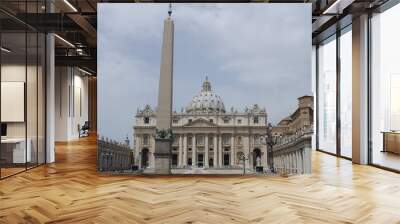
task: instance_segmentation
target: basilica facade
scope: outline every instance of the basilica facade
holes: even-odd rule
[[[206,78],[199,93],[193,97],[189,104],[179,112],[174,111],[172,117],[172,131],[174,135],[174,140],[172,145],[171,166],[172,169],[204,169],[208,170],[217,169],[228,169],[232,170],[237,169],[243,169],[243,165],[247,170],[263,169],[267,169],[267,145],[262,141],[266,133],[267,123],[267,114],[265,108],[261,108],[256,104],[246,108],[240,112],[232,108],[228,111],[226,111],[222,98],[214,92],[212,90],[210,81]],[[135,162],[142,170],[154,168],[155,134],[157,118],[155,109],[146,104],[145,108],[139,109],[135,117],[134,136]]]

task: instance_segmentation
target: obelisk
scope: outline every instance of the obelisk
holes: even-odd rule
[[[162,46],[160,71],[159,88],[158,96],[157,117],[154,159],[155,157],[154,169],[154,173],[159,174],[170,174],[170,169],[171,146],[173,138],[171,127],[172,125],[171,119],[172,115],[173,73],[173,62],[174,28],[174,23],[171,17],[172,11],[170,3],[168,14],[170,15],[164,21],[163,41]]]

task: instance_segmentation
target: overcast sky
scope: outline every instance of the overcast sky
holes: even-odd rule
[[[174,4],[172,17],[175,23],[174,58],[174,108],[178,111],[189,103],[194,95],[200,91],[202,82],[208,74],[213,90],[222,97],[227,111],[232,106],[240,111],[249,105],[256,104],[266,108],[269,121],[274,124],[294,111],[297,106],[297,98],[311,93],[311,5],[306,4]],[[98,122],[100,135],[120,140],[133,134],[134,117],[138,107],[142,108],[147,104],[156,107],[160,65],[163,21],[167,16],[168,4],[99,4],[98,17]]]

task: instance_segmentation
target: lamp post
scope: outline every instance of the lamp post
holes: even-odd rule
[[[243,153],[241,154],[240,154],[239,158],[243,163],[243,174],[245,174],[245,170],[246,168],[245,163],[246,165],[246,160],[247,160],[250,158]]]

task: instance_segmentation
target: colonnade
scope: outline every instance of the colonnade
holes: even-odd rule
[[[277,171],[283,173],[298,173],[302,174],[307,173],[311,173],[311,165],[310,152],[311,148],[305,147],[307,148],[298,148],[300,149],[275,156],[274,157],[274,166],[276,170]]]
[[[177,167],[181,168],[190,167],[203,167],[207,168],[212,167],[216,168],[218,167],[235,166],[235,146],[234,135],[230,136],[230,142],[223,142],[223,134],[216,134],[212,135],[204,134],[199,135],[193,134],[181,134],[177,136],[178,150],[178,156]],[[224,163],[224,156],[227,158],[225,155],[229,155],[229,161],[228,164]],[[200,136],[204,138],[202,142],[196,141]],[[202,161],[199,161],[199,158],[202,159]]]

